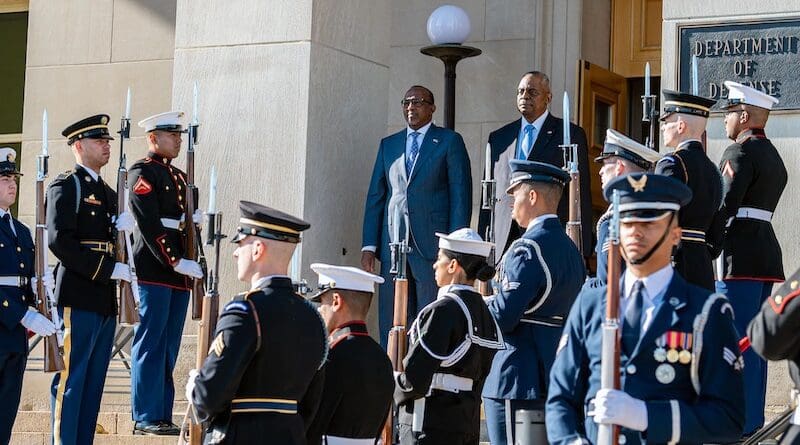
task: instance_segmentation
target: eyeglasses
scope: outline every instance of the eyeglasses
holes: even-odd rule
[[[405,99],[401,100],[401,104],[404,108],[410,106],[408,105],[413,105],[414,107],[418,107],[423,105],[424,104],[431,103],[427,101],[427,100],[419,98],[414,98],[416,99]]]

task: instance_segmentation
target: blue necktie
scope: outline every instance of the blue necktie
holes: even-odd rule
[[[641,334],[641,318],[643,302],[643,281],[637,280],[632,287],[631,298],[626,308],[622,334],[622,342],[623,350],[629,355],[633,352]]]
[[[17,238],[16,234],[12,225],[10,213],[5,213],[2,218],[3,224],[5,224],[11,234],[13,239],[17,241]]]
[[[417,139],[420,133],[415,131],[411,133],[412,141],[410,150],[406,156],[406,170],[407,176],[410,176],[419,151],[419,145]]]
[[[533,143],[535,127],[531,124],[525,125],[523,138],[520,144],[520,151],[518,155],[518,159],[526,160],[528,157],[531,151]]]

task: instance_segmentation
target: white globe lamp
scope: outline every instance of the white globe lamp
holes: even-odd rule
[[[469,37],[471,26],[469,17],[464,9],[453,5],[443,5],[434,10],[429,17],[427,23],[427,33],[429,38],[434,45],[449,44],[461,44]]]

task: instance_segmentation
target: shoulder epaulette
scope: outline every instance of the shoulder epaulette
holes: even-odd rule
[[[54,180],[55,181],[62,181],[66,179],[75,172],[73,170],[69,170],[59,174]]]

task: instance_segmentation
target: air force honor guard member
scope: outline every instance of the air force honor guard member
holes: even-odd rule
[[[309,228],[308,223],[280,211],[251,202],[241,201],[238,234],[233,238],[239,280],[251,283],[252,290],[236,296],[224,309],[219,318],[216,335],[202,369],[191,371],[186,389],[186,397],[194,406],[201,421],[210,423],[206,436],[206,443],[230,444],[259,443],[265,442],[289,445],[306,443],[306,429],[316,413],[323,390],[324,369],[328,348],[326,327],[316,309],[294,291],[287,271],[301,232]]]
[[[510,184],[506,192],[513,197],[512,217],[525,231],[522,237],[513,242],[502,259],[499,273],[500,291],[487,305],[498,323],[505,341],[505,349],[496,353],[482,393],[489,437],[492,445],[514,444],[515,410],[525,409],[543,412],[547,391],[548,379],[565,318],[584,281],[585,273],[583,259],[557,218],[556,211],[565,185],[569,180],[569,175],[560,168],[541,162],[514,160],[511,164]],[[542,427],[540,440],[543,444],[546,440]]]
[[[436,300],[423,308],[409,330],[410,340],[409,350],[404,360],[404,373],[397,375],[395,395],[400,417],[399,422],[400,443],[404,445],[477,445],[480,437],[480,394],[496,351],[504,348],[503,337],[499,327],[486,306],[482,296],[474,290],[474,279],[489,280],[496,271],[486,263],[493,244],[483,241],[474,229],[462,228],[448,235],[439,233],[439,253],[433,267],[436,281],[440,288]]]
[[[138,123],[145,130],[148,148],[147,157],[134,163],[128,172],[131,211],[137,222],[137,228],[134,234],[133,262],[136,266],[140,297],[139,306],[140,323],[134,327],[134,336],[132,345],[131,390],[132,415],[135,434],[179,435],[179,428],[171,422],[175,390],[172,375],[180,345],[189,298],[190,277],[201,278],[203,274],[198,262],[183,257],[186,247],[186,230],[194,229],[194,225],[183,222],[187,187],[186,174],[171,164],[180,152],[183,112],[173,111],[149,117]],[[199,210],[194,219],[200,219]]]
[[[747,326],[771,291],[773,284],[784,280],[781,248],[773,229],[771,219],[787,182],[787,172],[780,155],[764,131],[771,109],[779,100],[757,90],[728,80],[725,84],[729,91],[725,117],[725,127],[728,138],[734,141],[724,152],[719,164],[724,186],[723,214],[727,223],[722,259],[724,281],[717,281],[717,291],[727,295],[734,309],[736,327],[743,336]],[[745,399],[747,403],[745,434],[751,434],[763,425],[767,370],[766,362],[753,351],[745,351],[744,356]]]
[[[307,428],[308,445],[373,445],[383,427],[390,408],[394,389],[392,365],[384,350],[369,335],[365,322],[374,292],[374,286],[383,282],[383,278],[357,268],[316,263],[311,265],[311,269],[318,274],[320,291],[310,300],[316,303],[328,330],[330,350],[325,368],[325,382],[321,403],[312,423]]]
[[[0,149],[0,383],[0,443],[9,443],[21,396],[22,384],[28,354],[27,329],[41,336],[52,335],[56,329],[52,322],[35,309],[35,286],[31,282],[34,277],[34,242],[29,229],[10,214],[10,208],[16,200],[18,186],[17,181],[22,174],[18,171],[15,163],[16,153],[13,148],[4,147]],[[52,281],[52,276],[45,277],[45,281]]]
[[[114,229],[130,232],[135,224],[130,213],[122,213],[117,219],[117,194],[100,177],[100,169],[109,162],[110,152],[109,115],[101,114],[83,119],[67,127],[62,133],[75,156],[76,162],[74,169],[58,176],[49,186],[47,193],[47,224],[50,249],[59,261],[56,270],[56,297],[59,316],[63,323],[65,370],[55,374],[52,385],[53,427],[53,444],[85,444],[92,443],[115,331],[117,305],[115,280],[131,280],[128,264],[116,263],[114,252]]]
[[[620,252],[628,265],[620,281],[621,342],[620,363],[621,390],[600,389],[602,336],[605,313],[606,287],[584,288],[570,311],[551,375],[546,417],[549,442],[555,444],[597,443],[597,423],[621,425],[619,444],[722,443],[738,440],[744,423],[744,405],[738,335],[732,323],[733,311],[725,297],[689,283],[673,270],[670,259],[672,250],[681,240],[681,229],[677,222],[679,208],[691,200],[691,190],[678,180],[661,175],[638,173],[617,178],[604,189],[604,196],[610,201],[614,189],[620,192]]]
[[[714,274],[712,262],[719,252],[722,234],[722,217],[718,213],[722,200],[722,184],[718,169],[707,157],[701,140],[706,124],[710,109],[717,101],[702,97],[670,90],[664,90],[664,113],[661,118],[661,129],[665,145],[676,150],[662,159],[656,164],[655,172],[672,177],[686,184],[692,191],[691,202],[682,208],[678,222],[682,230],[682,239],[674,255],[675,269],[690,283],[709,289],[714,291]]]
[[[626,174],[650,171],[654,165],[661,157],[659,153],[639,143],[612,129],[607,129],[603,152],[594,161],[602,164],[599,173],[603,188],[615,178]],[[608,240],[609,220],[611,216],[611,206],[599,219],[597,225],[597,243],[595,248],[597,263],[596,277],[590,283],[594,286],[605,285],[607,281],[608,255]]]

